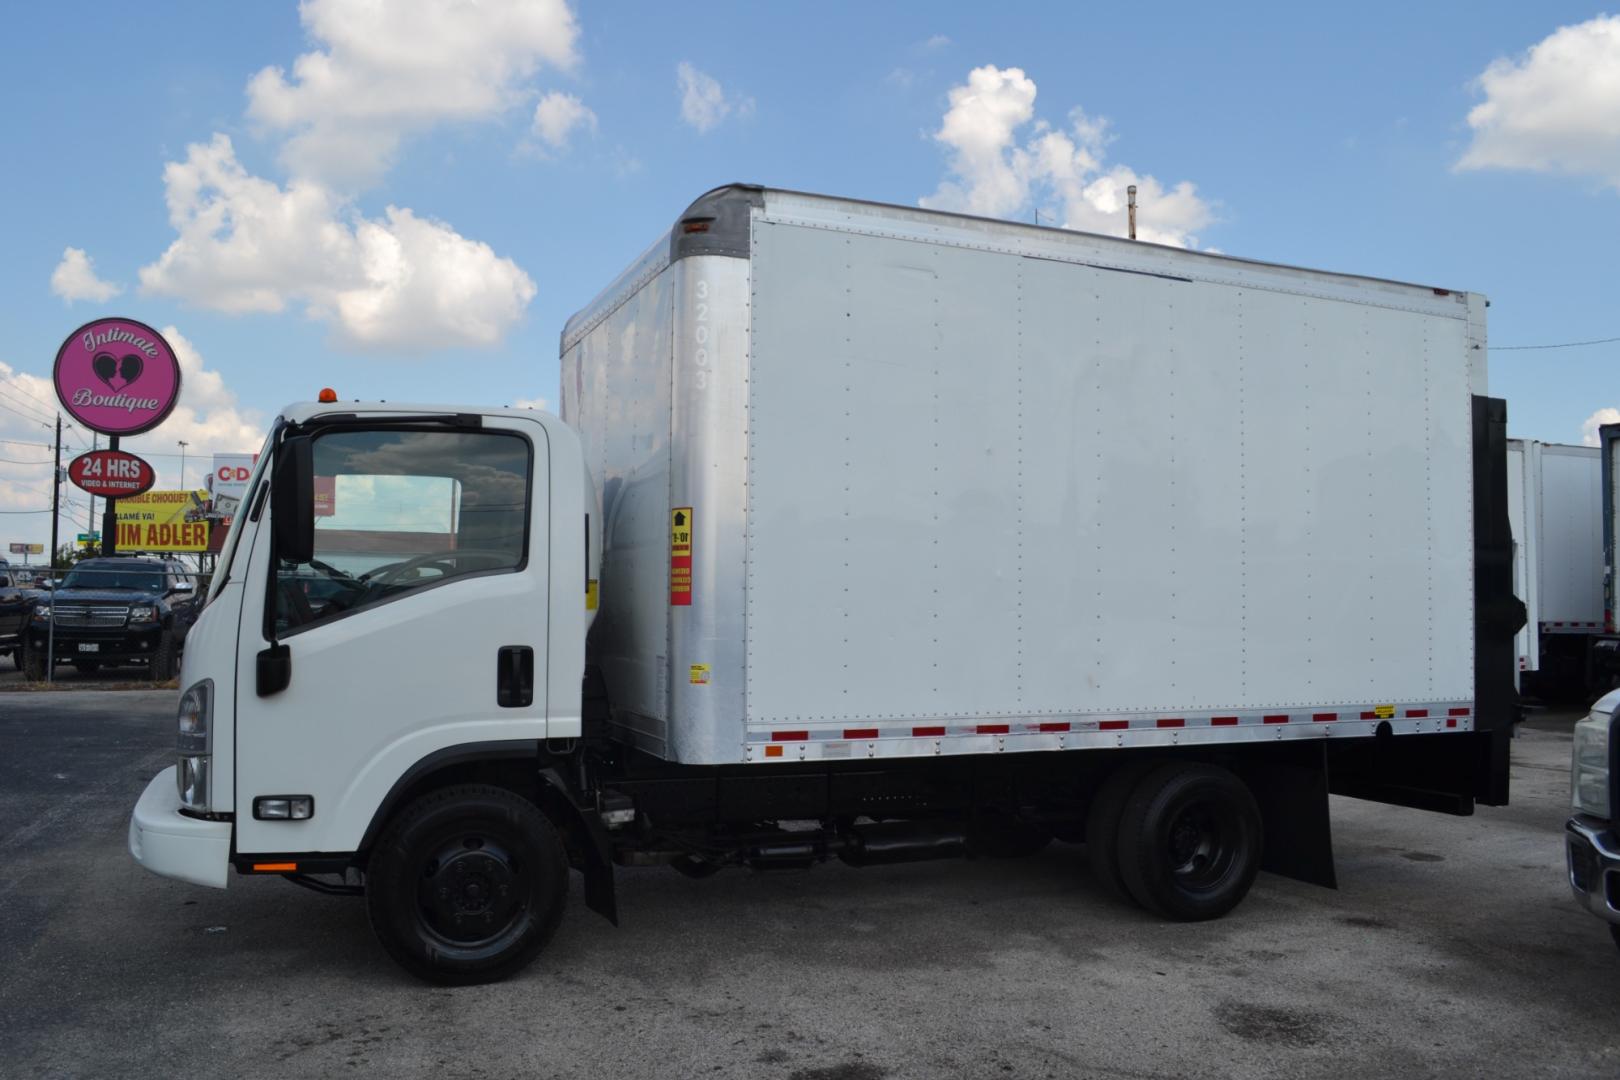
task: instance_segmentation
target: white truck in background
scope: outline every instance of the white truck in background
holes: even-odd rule
[[[417,976],[440,982],[481,982],[517,971],[542,949],[562,917],[570,866],[583,872],[586,906],[616,920],[615,867],[661,865],[701,877],[732,867],[795,869],[834,857],[861,866],[943,856],[1029,854],[1055,838],[1086,843],[1093,874],[1109,890],[1169,920],[1213,919],[1239,903],[1261,868],[1332,886],[1329,792],[1458,815],[1507,801],[1517,602],[1512,594],[1504,403],[1486,396],[1484,298],[1441,289],[1278,266],[1092,235],[736,184],[705,194],[562,332],[562,418],[518,409],[321,401],[289,406],[274,422],[183,659],[177,765],[152,781],[131,817],[130,851],[154,872],[222,888],[233,870],[364,897],[383,948]]]
[[[1508,501],[1515,541],[1514,572],[1515,593],[1526,603],[1527,620],[1514,640],[1520,684],[1524,692],[1548,699],[1587,698],[1606,685],[1597,644],[1605,637],[1601,461],[1599,448],[1510,439],[1508,443]]]

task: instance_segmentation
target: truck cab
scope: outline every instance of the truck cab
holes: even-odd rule
[[[1587,717],[1575,725],[1572,753],[1572,815],[1566,825],[1566,855],[1569,883],[1576,901],[1607,924],[1616,945],[1620,947],[1620,789],[1614,780],[1620,765],[1620,717],[1620,689],[1613,690],[1594,703]]]
[[[308,876],[351,869],[403,801],[522,750],[579,737],[587,601],[587,496],[578,439],[555,418],[528,411],[318,403],[290,407],[277,419],[227,539],[181,666],[177,763],[151,782],[130,821],[130,849],[139,862],[160,874],[222,888],[230,871]],[[511,840],[468,834],[445,840],[444,879],[465,882],[472,865],[484,905],[457,893],[442,915],[447,936],[469,915],[494,917],[488,901],[505,864],[529,865]]]

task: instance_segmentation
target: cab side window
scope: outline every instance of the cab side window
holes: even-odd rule
[[[306,563],[282,562],[277,569],[277,627],[282,633],[473,576],[522,570],[527,557],[532,451],[527,439],[508,432],[395,429],[328,432],[314,440],[315,555]]]

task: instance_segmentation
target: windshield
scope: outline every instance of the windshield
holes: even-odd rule
[[[70,570],[63,582],[62,588],[139,590],[149,592],[163,592],[163,569],[158,566],[135,566],[127,567],[97,566],[92,564],[77,566]]]

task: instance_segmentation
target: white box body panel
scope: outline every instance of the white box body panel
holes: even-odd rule
[[[580,428],[605,504],[602,608],[591,638],[624,736],[659,756],[690,763],[960,753],[1364,734],[1394,716],[1396,731],[1467,730],[1474,690],[1471,394],[1485,392],[1481,297],[1265,265],[1100,237],[766,190],[751,211],[745,257],[648,255],[564,332],[563,417]],[[669,514],[686,506],[694,513],[691,606],[671,606]]]
[[[1598,448],[1552,444],[1536,444],[1536,457],[1539,463],[1539,489],[1537,503],[1540,531],[1537,549],[1538,571],[1538,609],[1536,618],[1542,632],[1597,633],[1603,629],[1603,566],[1601,456]]]
[[[1507,485],[1510,528],[1513,538],[1513,593],[1525,603],[1526,623],[1515,635],[1516,672],[1539,671],[1538,586],[1540,565],[1536,554],[1540,530],[1536,499],[1540,487],[1536,480],[1536,443],[1514,439],[1507,442]]]

